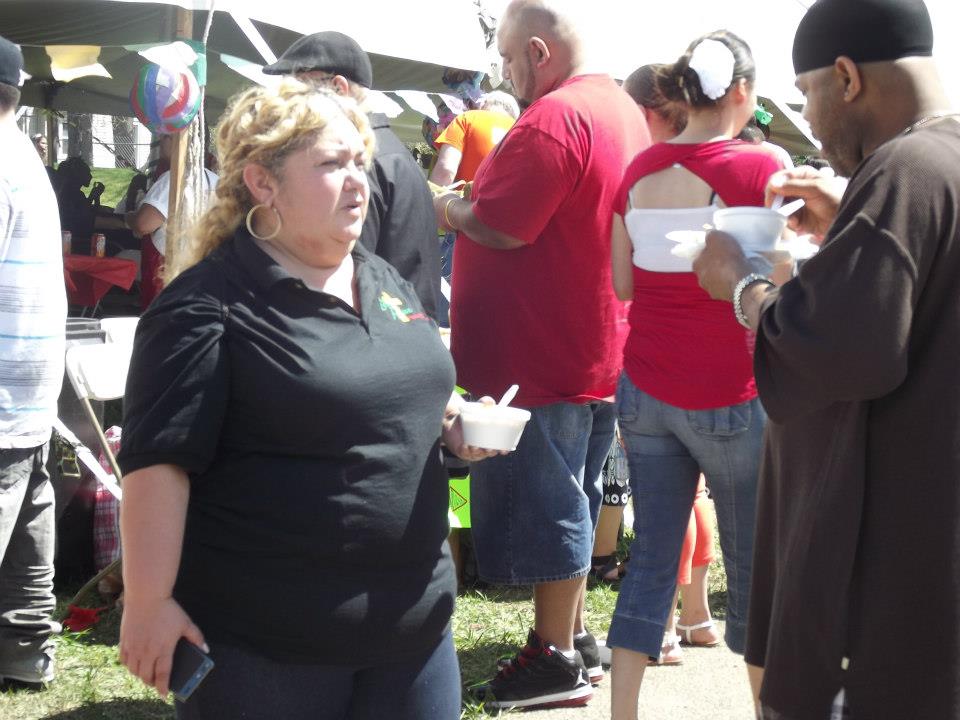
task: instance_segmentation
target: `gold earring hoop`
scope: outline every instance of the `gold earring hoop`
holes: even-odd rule
[[[276,237],[282,227],[282,219],[278,210],[271,205],[263,204],[255,204],[248,212],[246,216],[246,226],[250,234],[255,238],[262,241],[269,241]],[[252,224],[253,217],[256,211],[261,208],[267,208],[273,211],[277,221],[276,227],[271,234],[262,236],[257,234],[254,230]]]

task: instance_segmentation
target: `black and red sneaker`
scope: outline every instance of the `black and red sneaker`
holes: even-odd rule
[[[593,691],[586,668],[579,653],[575,651],[575,658],[568,658],[555,647],[542,641],[531,629],[526,645],[517,656],[501,665],[499,673],[490,682],[470,689],[471,694],[475,700],[492,709],[547,707],[569,707],[586,705],[592,697]]]
[[[602,682],[605,676],[600,650],[595,637],[587,630],[581,636],[574,635],[574,649],[579,652],[587,671],[591,684],[596,685]],[[500,670],[515,660],[515,656],[505,656],[497,660],[497,666]]]
[[[605,675],[601,660],[599,648],[595,637],[588,631],[581,635],[574,637],[574,648],[580,655],[587,670],[589,677],[591,683],[595,685],[600,683],[603,679]]]

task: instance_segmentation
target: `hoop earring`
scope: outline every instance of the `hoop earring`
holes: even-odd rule
[[[246,227],[251,235],[255,238],[262,241],[269,241],[276,237],[282,227],[282,218],[277,209],[270,205],[262,204],[255,204],[248,212],[246,216]],[[276,227],[271,234],[263,236],[257,235],[252,226],[252,220],[255,213],[259,208],[269,208],[275,214],[277,221]]]

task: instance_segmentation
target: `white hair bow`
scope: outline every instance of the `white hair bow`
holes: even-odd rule
[[[697,45],[690,57],[689,67],[697,73],[701,87],[705,95],[712,100],[716,100],[725,94],[732,81],[735,64],[735,58],[731,50],[723,43],[717,40],[708,39],[701,42]]]

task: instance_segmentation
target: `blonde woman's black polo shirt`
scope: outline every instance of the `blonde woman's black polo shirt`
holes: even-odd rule
[[[353,255],[361,310],[359,314],[333,296],[311,290],[272,261],[242,229],[209,257],[177,278],[157,299],[140,321],[126,390],[121,468],[126,472],[165,462],[185,468],[190,477],[190,497],[182,558],[174,595],[210,640],[245,645],[277,659],[364,664],[426,649],[438,640],[451,617],[456,586],[446,548],[448,488],[439,450],[441,419],[454,382],[454,367],[433,323],[424,313],[413,288],[387,263],[357,245]]]

